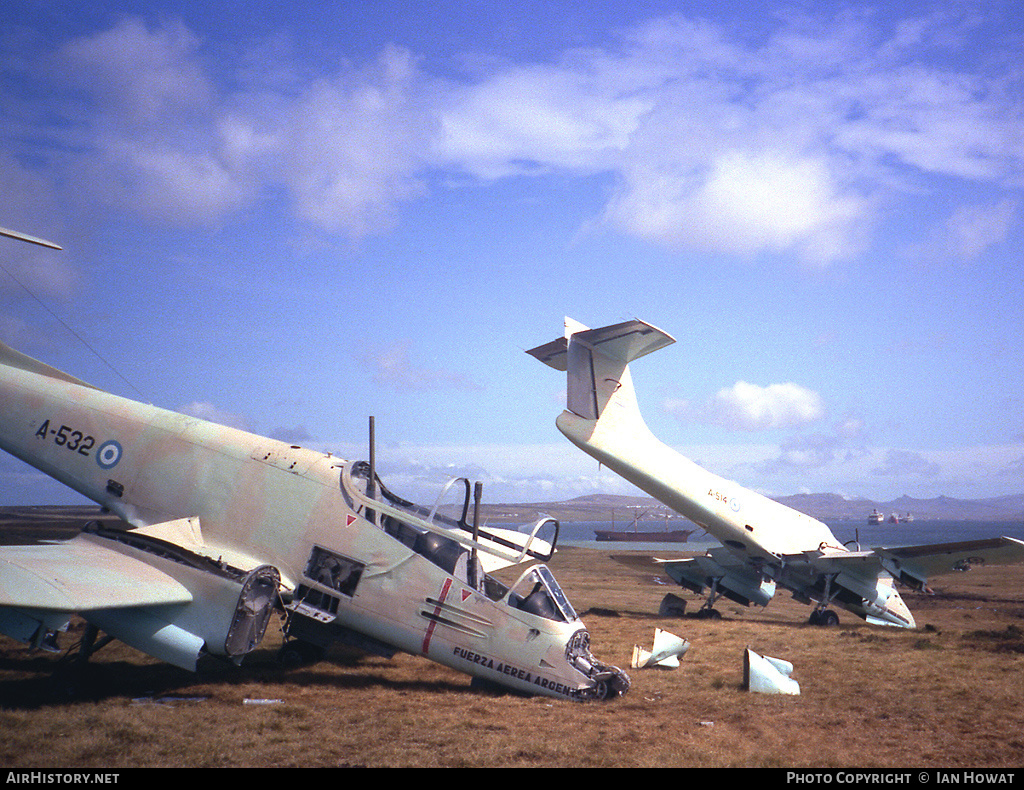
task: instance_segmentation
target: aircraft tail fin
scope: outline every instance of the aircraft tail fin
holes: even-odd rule
[[[544,363],[567,374],[567,410],[585,419],[598,421],[614,398],[634,411],[636,407],[628,366],[631,361],[673,343],[675,339],[663,331],[643,321],[634,320],[595,329],[591,329],[567,317],[564,336],[526,352]]]
[[[24,370],[93,389],[98,389],[94,386],[62,371],[12,348],[0,341],[0,364]]]

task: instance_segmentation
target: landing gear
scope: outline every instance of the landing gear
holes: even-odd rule
[[[68,700],[80,697],[89,684],[86,679],[86,675],[89,659],[95,652],[113,641],[113,637],[107,636],[99,637],[99,629],[88,623],[77,652],[65,658],[51,676],[50,693],[55,699]]]
[[[710,589],[706,600],[700,609],[697,611],[695,616],[699,619],[704,619],[721,620],[721,613],[713,608],[715,602],[722,596],[718,589],[718,583],[719,579],[713,577],[710,581]]]
[[[285,643],[280,649],[277,656],[278,661],[285,669],[293,669],[314,664],[323,658],[325,651],[323,647],[296,639]]]
[[[830,627],[839,626],[839,618],[835,611],[826,608],[834,599],[840,590],[837,587],[836,591],[832,589],[836,574],[831,575],[826,575],[824,579],[824,594],[809,618],[809,624]]]
[[[812,625],[827,627],[839,626],[839,617],[835,611],[828,609],[816,609],[811,614],[808,622]]]

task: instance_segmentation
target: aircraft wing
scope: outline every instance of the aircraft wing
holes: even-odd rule
[[[177,581],[145,562],[123,555],[96,542],[83,534],[65,542],[23,546],[0,546],[0,607],[72,613],[91,610],[187,603],[192,601],[192,594]]]
[[[699,594],[706,588],[714,586],[719,594],[744,605],[766,605],[775,594],[775,583],[752,564],[730,550],[713,548],[705,554],[687,558],[674,559],[648,558],[630,555],[613,556],[615,560],[632,567],[647,571],[663,572],[681,586]]]
[[[995,564],[1009,564],[1024,561],[1024,541],[1007,536],[973,541],[898,547],[880,547],[859,551],[811,551],[785,557],[788,566],[803,566],[821,573],[832,573],[842,571],[865,573],[888,572],[896,578],[913,586],[921,586],[929,577],[967,570],[976,565]]]
[[[989,564],[1011,564],[1024,561],[1024,541],[1004,536],[995,538],[971,541],[916,546],[874,549],[874,553],[879,557],[884,567],[897,578],[903,581],[907,579],[925,581],[928,577],[969,570],[973,566]]]

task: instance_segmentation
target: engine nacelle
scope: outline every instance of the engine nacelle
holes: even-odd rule
[[[767,575],[756,570],[722,566],[711,556],[704,556],[666,564],[666,571],[671,578],[685,588],[701,595],[706,587],[714,586],[715,592],[741,604],[763,606],[772,599],[776,590],[776,582]]]
[[[194,671],[200,656],[204,653],[226,657],[238,663],[260,643],[279,598],[280,573],[273,566],[261,566],[245,571],[214,561],[158,539],[136,533],[101,529],[94,534],[110,540],[111,548],[143,560],[170,576],[189,590],[193,598],[190,603],[140,607],[126,607],[82,612],[83,618],[112,637],[175,666]]]
[[[194,672],[202,653],[224,656],[238,662],[260,644],[276,601],[279,578],[277,570],[269,566],[262,566],[244,575],[240,581],[207,573],[200,577],[189,579],[177,577],[193,593],[194,599],[190,604],[98,610],[82,613],[87,621],[114,638],[168,663]]]

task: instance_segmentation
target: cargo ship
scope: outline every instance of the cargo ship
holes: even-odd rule
[[[636,531],[594,530],[597,541],[639,542],[662,542],[683,543],[687,542],[689,537],[695,530],[670,530]]]

